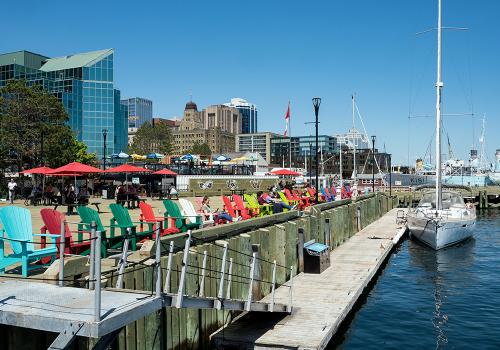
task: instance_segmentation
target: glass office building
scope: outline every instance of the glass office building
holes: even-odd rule
[[[145,122],[152,123],[153,113],[153,101],[143,98],[135,97],[121,100],[121,104],[128,108],[128,128],[138,128]]]
[[[0,55],[0,86],[4,86],[7,80],[14,79],[25,80],[29,86],[38,84],[57,97],[63,104],[69,116],[69,124],[79,141],[83,141],[88,147],[88,151],[98,154],[98,158],[102,158],[103,146],[103,129],[107,129],[107,150],[109,154],[126,149],[127,141],[127,123],[120,107],[120,91],[115,89],[114,85],[113,66],[114,51],[111,49],[103,50],[52,58],[26,51],[14,52]]]
[[[226,103],[225,106],[233,107],[237,108],[242,118],[242,134],[257,133],[257,109],[256,105],[252,104],[245,100],[240,98],[232,98],[230,103]]]

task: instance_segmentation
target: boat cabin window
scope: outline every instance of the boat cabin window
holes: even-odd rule
[[[442,194],[442,203],[443,209],[458,208],[465,208],[465,204],[463,199],[461,195],[455,192],[451,192],[443,191]],[[436,208],[436,197],[434,192],[430,192],[424,194],[421,200],[418,205],[418,207],[423,208]]]

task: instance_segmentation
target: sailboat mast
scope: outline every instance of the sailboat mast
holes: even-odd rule
[[[438,0],[438,29],[437,27],[438,35],[437,60],[437,71],[436,94],[436,189],[436,210],[442,210],[442,189],[441,182],[442,178],[441,163],[441,95],[443,86],[442,77],[442,42],[441,44],[442,36],[442,11],[441,0]]]
[[[352,123],[353,147],[353,168],[354,166],[353,172],[353,176],[356,183],[357,180],[357,176],[356,157],[356,149],[355,130],[355,98],[353,94],[352,97]]]

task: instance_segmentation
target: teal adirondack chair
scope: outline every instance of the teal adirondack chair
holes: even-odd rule
[[[119,236],[115,237],[112,231],[108,236],[106,229],[102,223],[102,222],[97,211],[87,206],[78,206],[77,211],[80,217],[81,221],[78,225],[78,240],[81,241],[83,240],[83,232],[90,232],[92,220],[96,223],[96,230],[101,232],[101,257],[108,257],[108,249],[121,249],[123,242],[123,237]]]
[[[24,208],[14,206],[10,206],[0,209],[0,221],[3,227],[0,231],[0,273],[4,273],[6,267],[20,262],[22,269],[22,277],[26,279],[29,270],[40,268],[40,264],[35,267],[30,267],[30,262],[35,262],[47,257],[50,258],[49,265],[55,259],[57,254],[56,239],[60,237],[59,235],[33,233],[31,216],[30,211]],[[39,249],[35,249],[34,239],[35,236],[51,237],[51,246]],[[4,241],[10,242],[13,253],[5,256]]]
[[[137,231],[136,225],[142,223],[138,222],[133,222],[127,209],[119,204],[114,203],[109,205],[109,207],[113,215],[110,225],[110,230],[113,236],[115,228],[119,228],[121,232],[121,236],[125,236],[127,228],[131,228],[131,236],[129,237],[131,245],[131,250],[137,250],[137,242],[141,241],[144,239],[152,239],[153,233],[153,223],[148,224],[149,226],[149,230],[138,232]]]
[[[188,220],[188,217],[182,215],[179,207],[171,200],[166,200],[162,201],[166,209],[165,218],[170,218],[175,222],[175,226],[183,232],[187,232],[189,230],[196,229],[200,228],[200,224],[197,222],[193,223]]]

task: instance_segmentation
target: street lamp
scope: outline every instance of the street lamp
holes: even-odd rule
[[[106,151],[107,147],[106,142],[108,130],[106,129],[102,129],[103,141],[103,170],[106,170]]]
[[[315,112],[315,155],[316,153],[315,162],[316,162],[315,167],[315,171],[316,193],[316,203],[318,203],[319,189],[319,181],[318,177],[319,169],[318,148],[319,150],[318,143],[318,119],[319,109],[321,102],[321,98],[317,97],[316,97],[312,99],[312,101]]]
[[[387,155],[389,156],[389,192],[391,198],[392,196],[392,158],[391,160],[392,156],[391,154]]]
[[[371,135],[372,143],[372,193],[376,192],[375,191],[375,176],[374,178],[375,170],[375,143],[376,137],[374,134],[372,137]]]

